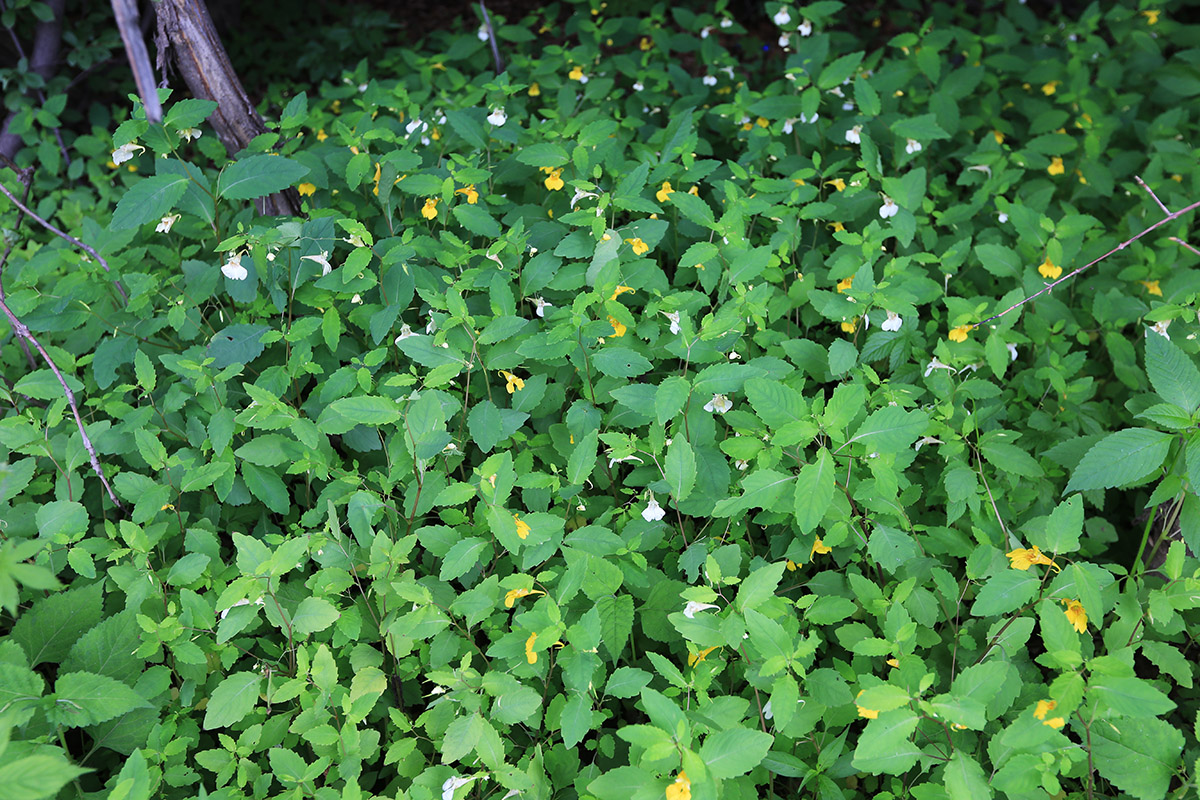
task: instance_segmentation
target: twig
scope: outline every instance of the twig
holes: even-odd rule
[[[0,181],[0,191],[5,195],[23,212],[42,226],[56,235],[88,253],[97,260],[106,272],[110,272],[107,261],[94,249],[88,245],[64,232],[39,216],[27,206],[19,200]],[[123,300],[128,304],[128,297],[118,279],[114,283]],[[20,171],[13,162],[5,157],[0,156],[6,166],[20,174]]]
[[[480,0],[480,6],[488,33],[490,43],[493,54],[495,67],[498,74],[504,71],[504,63],[499,53],[496,38],[495,31],[483,0]]]
[[[1181,245],[1189,250],[1200,257],[1200,250],[1181,239],[1177,237],[1169,237],[1169,240]]]
[[[1197,201],[1176,212],[1170,213],[1163,219],[1130,238],[1101,256],[1061,277],[1034,294],[1018,302],[1006,309],[973,325],[972,328],[977,328],[1007,314],[1025,304],[1050,291],[1055,287],[1128,246],[1150,232],[1165,224],[1174,220],[1195,209],[1200,207],[1200,201]],[[1150,194],[1159,205],[1166,209],[1152,192]],[[1145,186],[1139,177],[1138,182]]]
[[[1170,214],[1168,207],[1162,202],[1148,185],[1140,177],[1135,175],[1135,180],[1154,200],[1158,205],[1164,214]]]
[[[18,178],[24,187],[23,200],[27,202],[32,183],[32,167],[18,171]],[[3,254],[0,258],[0,276],[4,275],[3,271],[16,240],[15,234],[7,243]],[[26,342],[18,337],[17,341],[28,361],[31,369],[36,369],[36,362]],[[13,227],[14,235],[24,218],[24,212],[18,211],[17,219]],[[2,283],[0,283],[0,301],[5,299]],[[13,388],[12,383],[9,388]]]

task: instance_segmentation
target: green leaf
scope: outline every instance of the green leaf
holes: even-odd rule
[[[884,406],[871,414],[857,430],[851,440],[862,442],[868,452],[895,453],[911,447],[928,423],[928,417],[925,412],[917,410],[906,410],[898,406]]]
[[[1047,520],[1044,539],[1044,549],[1053,554],[1076,552],[1079,548],[1084,519],[1081,496],[1074,495],[1061,503],[1054,509]]]
[[[1035,596],[1041,583],[1040,574],[1031,568],[1030,570],[1007,569],[987,579],[978,591],[970,613],[975,616],[990,616],[1010,613],[1025,604]]]
[[[691,448],[685,438],[677,436],[673,440],[667,451],[664,463],[665,476],[671,492],[677,503],[687,499],[695,484],[697,471],[695,457]]]
[[[457,203],[452,209],[453,215],[466,230],[475,235],[494,239],[501,237],[502,229],[500,225],[490,213],[485,208],[478,204]]]
[[[264,352],[265,346],[261,341],[264,334],[270,329],[266,326],[259,324],[233,324],[215,334],[207,349],[207,355],[215,359],[214,366],[219,370],[236,363],[248,364]]]
[[[444,556],[438,579],[445,581],[454,580],[465,574],[478,565],[480,555],[488,546],[488,541],[475,537],[471,537],[456,542]]]
[[[1161,336],[1147,336],[1145,361],[1147,374],[1156,392],[1166,401],[1182,408],[1190,415],[1200,406],[1200,372],[1191,359],[1178,346]]]
[[[241,465],[241,472],[247,487],[255,497],[262,501],[270,510],[277,514],[285,514],[291,509],[291,496],[279,475],[274,471],[265,467],[261,467],[249,462],[243,461]]]
[[[409,403],[405,417],[405,426],[412,443],[413,453],[417,458],[430,459],[442,452],[452,438],[445,428],[446,424],[445,413],[441,403],[435,393],[423,392],[418,399]]]
[[[892,132],[897,136],[904,139],[910,138],[922,143],[927,143],[934,140],[951,138],[949,134],[938,125],[935,114],[924,114],[917,117],[898,120],[891,125]]]
[[[744,775],[759,765],[773,744],[774,738],[767,733],[737,727],[724,730],[708,735],[700,749],[699,754],[707,769],[713,777],[720,779],[732,778]]]
[[[851,762],[854,767],[864,772],[900,775],[912,768],[916,763],[921,753],[909,738],[916,728],[919,720],[916,714],[908,708],[899,708],[894,710],[880,713],[877,718],[869,720],[859,739]]]
[[[756,608],[774,595],[786,567],[786,561],[780,561],[775,563],[768,564],[753,571],[744,579],[739,588],[736,603],[738,610],[743,612],[748,608]]]
[[[292,618],[292,627],[295,632],[302,635],[306,635],[324,630],[336,622],[341,616],[340,612],[327,599],[309,596],[302,600]]]
[[[512,436],[529,417],[528,413],[499,408],[489,400],[483,400],[473,406],[468,416],[468,428],[474,442],[483,452],[488,453],[498,444]]]
[[[882,109],[879,96],[866,77],[858,76],[854,82],[854,97],[861,113],[868,117],[876,117],[881,113]]]
[[[571,693],[562,711],[561,728],[565,747],[571,748],[581,742],[591,728],[593,715],[590,699],[585,693]]]
[[[864,52],[860,51],[841,56],[823,68],[816,83],[821,90],[829,90],[843,83],[843,81],[853,75],[864,57]]]
[[[74,672],[59,676],[55,684],[55,692],[58,702],[55,713],[56,721],[65,727],[79,727],[101,723],[136,709],[151,706],[146,700],[125,683],[106,676],[88,672]]]
[[[1135,428],[1118,431],[1106,436],[1090,448],[1076,467],[1064,493],[1102,488],[1111,488],[1137,483],[1147,478],[1162,465],[1168,453],[1172,437],[1168,434],[1144,428]]]
[[[238,161],[223,170],[218,180],[217,195],[230,200],[244,200],[257,198],[280,191],[296,184],[310,172],[309,168],[298,162],[282,156],[262,155],[252,155]]]
[[[776,430],[788,424],[808,419],[808,407],[800,393],[781,382],[757,377],[746,380],[744,388],[746,396],[758,417],[770,428]]]
[[[47,753],[13,757],[0,767],[0,785],[5,787],[6,796],[14,800],[44,800],[58,796],[61,789],[77,777],[91,771],[76,766],[66,759],[50,752],[61,752],[56,749]],[[53,14],[48,5],[39,3],[32,6],[31,10],[43,7],[53,18]],[[140,798],[129,797],[133,800],[149,799],[147,780],[147,792]]]
[[[56,538],[64,543],[82,538],[86,532],[89,518],[86,508],[80,503],[72,500],[59,500],[46,503],[38,508],[35,517],[39,536],[47,538]]]
[[[655,414],[659,424],[664,425],[675,417],[685,406],[690,392],[690,386],[687,380],[678,376],[673,376],[661,382],[658,386],[655,393]]]
[[[1132,677],[1099,676],[1093,678],[1089,684],[1088,692],[1113,710],[1128,717],[1151,717],[1167,713],[1175,708],[1176,704],[1160,691],[1152,686],[1144,679]]]
[[[567,470],[567,482],[572,485],[582,485],[591,474],[596,462],[598,443],[598,430],[591,430],[575,445],[568,459]]]
[[[652,368],[652,363],[639,353],[628,347],[616,346],[608,346],[593,355],[591,360],[592,364],[599,372],[610,377],[627,378],[644,374]]]
[[[633,667],[618,667],[610,676],[604,688],[606,694],[613,697],[626,698],[637,696],[641,691],[651,680],[653,676],[646,671]]]
[[[832,456],[826,448],[821,448],[814,460],[801,469],[795,486],[793,507],[797,528],[801,532],[807,534],[815,528],[828,511],[832,501],[835,489],[835,466]]]
[[[13,625],[7,638],[19,645],[27,656],[30,666],[36,666],[44,662],[61,662],[79,638],[100,621],[103,610],[103,581],[59,592],[37,599]]]
[[[182,196],[188,184],[188,178],[178,175],[166,174],[145,178],[137,182],[123,194],[116,207],[109,228],[114,231],[131,229],[152,221],[156,222],[171,211]]]
[[[1091,727],[1090,740],[1095,766],[1101,776],[1123,791],[1140,800],[1162,800],[1166,795],[1172,778],[1179,766],[1184,740],[1182,732],[1167,722],[1153,718],[1130,718],[1121,720],[1114,725],[1098,724]]]
[[[629,595],[601,596],[596,605],[600,617],[602,640],[605,648],[614,660],[619,657],[633,628],[633,599]]]
[[[257,704],[263,676],[256,672],[238,672],[227,677],[216,687],[208,701],[202,726],[205,730],[221,727],[229,727],[242,720]]]
[[[710,228],[716,223],[711,207],[701,198],[684,191],[675,190],[668,195],[668,202],[677,208],[687,220],[703,227]]]
[[[515,156],[516,160],[524,164],[534,167],[540,167],[554,168],[562,166],[568,163],[570,159],[565,149],[560,145],[550,142],[538,142],[518,149]]]
[[[977,760],[960,749],[955,752],[945,766],[944,775],[947,792],[951,800],[982,800],[993,797],[993,791],[986,775]]]
[[[481,727],[478,723],[476,713],[455,718],[446,729],[441,745],[442,763],[446,764],[453,763],[462,759],[474,749],[482,733]]]

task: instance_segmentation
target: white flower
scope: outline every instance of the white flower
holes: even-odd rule
[[[924,373],[924,377],[929,377],[933,370],[938,369],[945,369],[952,372],[954,368],[941,362],[938,358],[934,357],[927,367]]]
[[[945,442],[932,436],[926,436],[914,443],[914,451],[919,451],[922,446],[928,444],[941,444]]]
[[[180,219],[180,214],[175,214],[162,217],[156,228],[156,232],[161,233],[169,233],[174,224]]]
[[[318,255],[301,256],[301,260],[310,260],[318,264],[322,267],[322,275],[328,275],[332,270],[332,266],[328,260],[329,252],[327,251],[323,251]]]
[[[425,327],[425,333],[428,335],[432,335],[437,329],[437,323],[435,319],[431,316],[427,323]],[[445,346],[449,346],[444,343],[443,344]]]
[[[366,246],[366,244],[359,234],[353,234],[349,237],[340,239],[356,248]]]
[[[973,364],[968,364],[961,369],[956,374],[966,371],[977,372],[982,365],[979,363],[971,363]]]
[[[721,29],[727,29],[733,26],[733,19],[726,18],[721,20],[720,25]]]
[[[400,333],[394,340],[396,344],[399,344],[402,340],[419,335],[411,330],[410,326],[405,322],[401,327]]]
[[[670,321],[670,331],[672,334],[676,334],[680,333],[680,312],[677,311],[673,312],[660,312]]]
[[[531,299],[535,306],[535,312],[538,317],[544,318],[545,314],[545,309],[552,307],[552,304],[540,297],[535,297]]]
[[[1170,337],[1166,330],[1170,324],[1170,320],[1162,320],[1154,325],[1150,330],[1160,335],[1169,340],[1170,340]]]
[[[732,403],[725,394],[714,394],[712,400],[703,407],[706,412],[723,414],[732,408]]]
[[[418,118],[414,118],[405,126],[406,134],[410,135],[419,130],[422,133],[428,130],[428,124],[423,122]]]
[[[775,24],[781,27],[788,25],[791,21],[790,15],[786,7],[781,7],[779,11],[777,11],[773,18]]]
[[[762,712],[764,719],[769,720],[773,719],[773,714],[772,701],[769,699],[764,707],[763,706]]]
[[[578,79],[580,84],[585,84],[589,81],[589,77],[587,75],[583,75]]]
[[[700,38],[704,39],[708,38],[714,26],[706,26],[701,30],[700,34]]]
[[[644,463],[642,459],[632,455],[621,457],[611,457],[609,461],[609,468],[618,463],[633,461],[640,463]]]
[[[495,127],[501,127],[506,123],[507,117],[503,108],[495,108],[487,118],[487,121]]]
[[[459,788],[472,782],[475,777],[469,777],[465,778],[454,776],[445,780],[442,786],[442,800],[453,800],[455,791]]]
[[[1007,222],[1009,218],[1007,213],[1002,212],[998,214],[998,221],[1002,224]]]
[[[694,619],[695,614],[705,610],[719,608],[719,605],[703,603],[695,601],[689,601],[686,605],[683,613],[687,618]]]
[[[785,34],[781,34],[778,40],[778,46],[784,49],[788,48],[790,41],[788,34],[784,33]]]
[[[644,85],[640,81],[633,83],[633,91],[640,92],[644,90]]]
[[[248,276],[248,272],[246,268],[241,265],[242,254],[230,254],[228,261],[221,267],[221,271],[228,279],[235,280],[245,280]]]
[[[121,146],[112,152],[112,160],[114,164],[119,165],[130,160],[137,154],[145,152],[146,148],[140,145],[131,142]]]
[[[815,123],[819,118],[819,113],[814,112],[811,118],[802,113],[799,119],[802,123],[808,124]]]
[[[905,149],[907,154],[914,154],[922,150],[922,144],[916,140],[909,138],[907,140]]]
[[[885,331],[893,332],[897,331],[902,327],[903,321],[902,317],[891,311],[887,311],[887,319],[881,324],[881,328]]]
[[[812,24],[808,19],[804,19],[798,29],[801,36],[806,37],[811,36],[813,29]]]
[[[248,599],[244,598],[234,603],[234,604],[220,613],[220,618],[225,619],[232,609],[239,606],[249,606],[252,602]],[[254,605],[263,606],[265,603],[264,598],[260,596],[260,597],[253,601]]]
[[[1006,346],[1010,354],[1011,361],[1015,361],[1018,357],[1018,353],[1016,345],[1012,343],[1007,343]]]
[[[793,132],[794,128],[793,129],[794,124],[797,120],[793,118],[785,120],[783,125],[782,130],[785,135],[789,135]]]
[[[740,471],[744,471],[748,469],[749,465],[748,461],[742,460],[736,460],[735,463],[735,467]]]
[[[191,141],[198,138],[202,135],[202,131],[197,128],[186,128],[178,131],[180,138],[185,141]]]
[[[828,89],[828,93],[844,98],[845,96],[840,86],[836,86],[829,90]]]
[[[718,83],[718,79],[714,76],[710,75],[705,75],[702,79],[702,83],[706,86],[714,86]]]
[[[733,65],[727,65],[718,68],[718,71],[724,72],[731,81],[735,78]]]
[[[845,138],[848,143],[859,144],[861,143],[861,137],[862,125],[857,125],[846,131]]]
[[[481,42],[485,42],[489,40],[489,35],[486,24],[481,25],[477,32],[477,37]]]
[[[586,191],[580,188],[577,188],[571,202],[571,208],[573,209],[578,201],[585,198],[593,198],[599,196],[595,193]]]
[[[853,111],[855,108],[854,102],[848,101],[844,103],[842,107],[844,111]]]
[[[655,498],[651,492],[646,508],[642,512],[643,519],[649,522],[662,520],[665,516],[665,512]]]
[[[355,293],[351,300],[352,304],[361,304],[363,301],[360,294]]]
[[[895,216],[900,209],[890,197],[885,196],[885,200],[883,205],[880,209],[879,214],[882,218],[887,218]]]
[[[731,351],[728,356],[728,360],[736,360],[740,359],[740,355],[735,351]]]

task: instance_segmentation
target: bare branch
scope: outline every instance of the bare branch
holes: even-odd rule
[[[148,121],[153,124],[160,123],[163,115],[157,92],[153,70],[139,23],[136,0],[112,0],[112,6],[139,93]]]
[[[1143,180],[1140,176],[1135,176],[1136,182],[1153,198],[1156,203],[1165,214],[1169,214],[1170,213],[1168,208],[1157,196]]]

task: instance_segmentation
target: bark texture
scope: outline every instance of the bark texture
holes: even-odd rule
[[[219,138],[231,155],[243,150],[254,137],[266,132],[262,120],[247,95],[218,36],[203,0],[161,0],[154,5],[158,15],[156,42],[159,71],[165,81],[168,58],[182,76],[193,96],[217,102],[219,107],[209,119]],[[259,213],[272,216],[297,216],[300,212],[300,197],[294,188],[255,201]]]
[[[112,0],[112,5],[118,26],[147,118],[152,123],[156,124],[162,121],[162,109],[158,97],[153,71],[138,19],[137,0]]]

